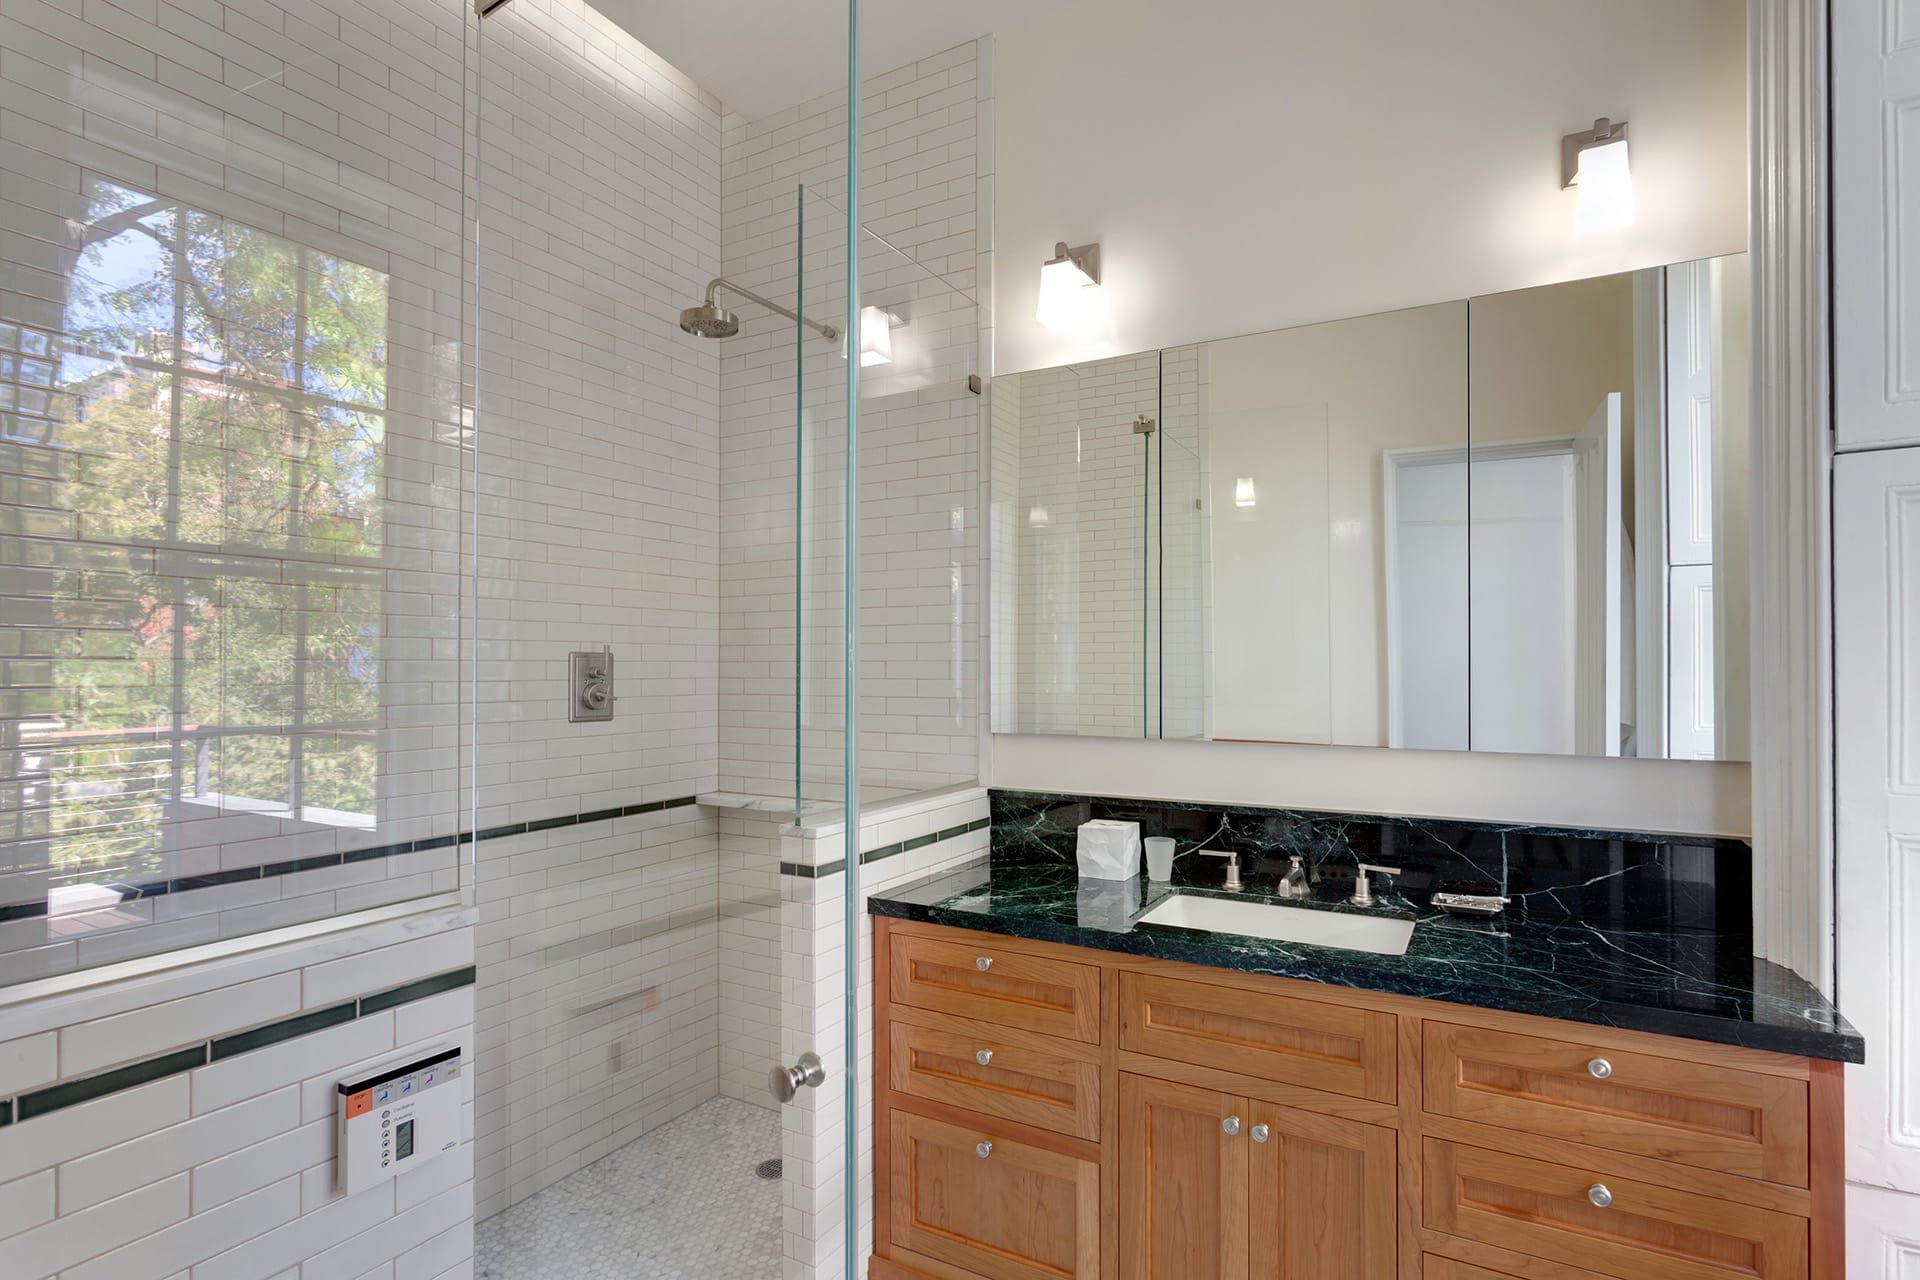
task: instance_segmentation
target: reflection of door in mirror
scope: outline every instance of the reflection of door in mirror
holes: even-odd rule
[[[1475,299],[1472,305],[1471,746],[1482,750],[1733,759],[1745,758],[1747,638],[1746,283],[1744,257],[1734,256]],[[1514,532],[1528,520],[1545,521],[1569,534],[1566,591],[1550,589],[1545,542],[1523,551]],[[1522,502],[1513,491],[1522,469],[1514,451],[1565,457],[1525,466],[1565,468],[1564,509],[1546,509],[1564,491],[1557,475],[1533,474],[1530,483],[1546,486]],[[1570,683],[1545,680],[1569,599]]]

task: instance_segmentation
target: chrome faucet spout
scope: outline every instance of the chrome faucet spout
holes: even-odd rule
[[[1350,901],[1356,906],[1369,907],[1376,904],[1371,885],[1370,875],[1375,872],[1391,875],[1404,874],[1400,868],[1373,864],[1360,863],[1357,870],[1355,891]]]

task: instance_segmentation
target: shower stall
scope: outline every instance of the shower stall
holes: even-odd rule
[[[141,1171],[119,1148],[149,1141],[186,1163],[111,1193],[181,1198],[144,1240],[171,1275],[222,1253],[219,1274],[467,1275],[503,1280],[838,1277],[858,1272],[871,1235],[864,892],[980,854],[981,318],[988,46],[969,41],[891,68],[856,69],[853,4],[765,5],[762,30],[733,30],[722,7],[615,0],[198,0],[185,4],[7,6],[0,41],[0,1009],[37,1066],[0,1073],[0,1148],[18,1152],[64,1125],[99,1137],[60,1159]],[[403,1065],[464,1104],[431,1143],[396,1123],[390,1182],[343,1188],[326,1097]],[[219,1198],[188,1197],[189,1167],[246,1148]],[[51,1227],[67,1260],[28,1270],[69,1273],[99,1235],[79,1219]],[[216,1152],[178,1138],[191,1094],[195,1128],[233,1140]],[[53,1054],[75,1027],[98,1051]],[[67,1197],[59,1214],[123,1212]]]
[[[470,49],[470,410],[474,471],[473,827],[511,833],[476,843],[476,1274],[489,1279],[834,1276],[864,1271],[867,1121],[864,888],[979,854],[986,810],[978,782],[981,545],[979,229],[952,216],[933,256],[904,253],[916,224],[860,201],[889,175],[862,162],[884,144],[860,119],[888,99],[845,60],[803,101],[749,118],[672,63],[679,49],[651,47],[646,3],[507,0],[478,17]],[[569,654],[609,655],[611,719],[567,722]],[[985,72],[971,44],[924,72],[945,91]],[[852,6],[836,15],[838,48],[848,49]],[[694,43],[686,56],[709,66],[717,51]]]

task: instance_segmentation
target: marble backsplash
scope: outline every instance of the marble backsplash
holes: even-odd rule
[[[1201,848],[1241,852],[1242,876],[1251,892],[1270,891],[1285,872],[1291,855],[1301,855],[1318,897],[1350,894],[1358,862],[1400,867],[1401,876],[1375,878],[1382,899],[1397,895],[1422,908],[1436,884],[1508,896],[1507,911],[1541,919],[1571,919],[1599,927],[1711,932],[1734,944],[1751,936],[1752,891],[1751,848],[1744,840],[1569,829],[996,790],[991,792],[993,861],[1021,864],[1074,861],[1076,827],[1093,818],[1139,821],[1142,835],[1176,838],[1176,881],[1203,884],[1224,880],[1224,860],[1190,856]]]

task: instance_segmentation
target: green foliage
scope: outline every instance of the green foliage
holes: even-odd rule
[[[64,492],[84,543],[59,572],[55,682],[65,703],[55,742],[54,859],[78,878],[156,870],[165,819],[200,815],[173,799],[208,792],[261,804],[375,813],[382,569],[382,488],[388,299],[386,275],[242,226],[105,183],[93,184],[90,238],[74,275],[59,388],[71,410],[54,435],[65,457]]]

